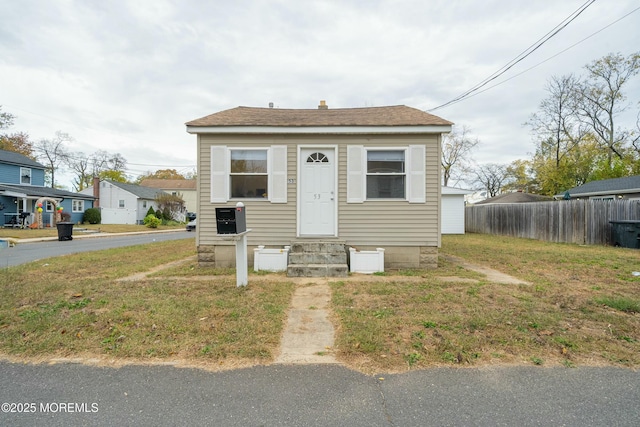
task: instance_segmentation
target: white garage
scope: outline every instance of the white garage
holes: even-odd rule
[[[443,186],[441,189],[441,234],[465,234],[465,208],[464,195],[474,193],[472,191]]]

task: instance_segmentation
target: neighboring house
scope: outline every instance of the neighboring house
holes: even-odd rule
[[[589,182],[577,187],[572,188],[561,194],[554,196],[557,199],[610,199],[640,199],[640,175],[609,179]]]
[[[441,193],[441,234],[465,234],[465,196],[474,192],[473,191],[460,189],[451,187],[442,186]]]
[[[473,205],[477,205],[502,204],[517,203],[528,203],[549,201],[553,201],[553,198],[546,196],[529,193],[519,192],[511,192],[507,193],[504,193],[478,202]]]
[[[440,159],[442,134],[451,131],[452,122],[407,106],[330,109],[322,102],[318,109],[286,109],[239,107],[212,114],[186,123],[188,132],[197,135],[199,196],[196,241],[200,263],[218,266],[234,265],[234,243],[217,234],[215,207],[234,207],[239,201],[245,204],[249,247],[263,245],[279,248],[297,242],[337,242],[363,250],[385,249],[385,265],[390,268],[435,267],[440,239]]]
[[[197,196],[196,179],[152,179],[148,178],[141,181],[139,185],[152,188],[160,189],[170,194],[181,196],[185,203],[185,207],[188,212],[196,212],[197,208]]]
[[[165,194],[162,190],[155,188],[145,187],[138,185],[124,183],[107,180],[100,180],[96,178],[93,185],[81,191],[84,194],[93,194],[96,198],[96,207],[99,207],[101,211],[101,222],[104,224],[141,224],[151,206],[154,210],[158,207],[155,201],[156,197],[160,194]]]
[[[21,213],[24,217],[25,226],[33,224],[38,203],[42,203],[42,224],[37,224],[44,227],[55,225],[55,212],[57,207],[62,207],[64,212],[70,214],[70,221],[77,223],[82,221],[85,210],[93,206],[94,197],[48,187],[45,187],[45,166],[21,154],[0,149],[0,226],[12,226],[22,222]]]

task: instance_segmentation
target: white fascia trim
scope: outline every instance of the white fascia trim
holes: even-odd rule
[[[434,125],[430,126],[328,126],[306,127],[287,127],[265,126],[228,126],[224,127],[216,126],[203,127],[197,126],[187,126],[187,132],[193,134],[434,134],[447,133],[451,132],[452,127],[449,125]]]

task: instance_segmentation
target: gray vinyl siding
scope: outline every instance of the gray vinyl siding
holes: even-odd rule
[[[231,147],[269,147],[273,145],[287,145],[287,174],[289,179],[297,179],[297,145],[326,145],[337,146],[338,176],[338,238],[353,246],[439,246],[440,176],[440,135],[271,135],[200,135],[198,137],[198,185],[199,197],[197,235],[198,245],[228,244],[233,246],[233,242],[223,242],[216,234],[215,207],[235,206],[237,200],[214,204],[210,203],[210,148],[213,144]],[[347,169],[347,145],[361,145],[367,147],[390,147],[415,145],[426,144],[426,203],[410,203],[406,201],[366,201],[362,203],[346,203]],[[267,201],[243,200],[246,207],[247,227],[253,230],[248,236],[248,245],[284,246],[296,239],[297,223],[297,184],[287,184],[287,203],[271,203]]]

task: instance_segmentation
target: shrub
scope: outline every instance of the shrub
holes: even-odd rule
[[[96,224],[100,224],[101,222],[101,213],[99,209],[97,208],[90,208],[85,210],[83,217],[83,223]]]
[[[70,222],[71,220],[71,216],[70,214],[66,212],[62,212],[61,215],[61,221],[64,222]]]
[[[155,212],[152,206],[150,206],[146,214],[146,216],[153,215],[155,216]]]
[[[144,219],[143,221],[146,226],[150,228],[157,228],[160,224],[161,226],[162,221],[155,216],[153,215],[147,215]]]

